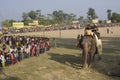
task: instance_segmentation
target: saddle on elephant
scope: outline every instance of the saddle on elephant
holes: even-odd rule
[[[93,33],[91,29],[91,27],[86,27],[84,31],[84,35],[80,35],[82,36],[78,35],[80,36],[77,38],[79,41],[78,47],[82,48],[82,44],[84,40],[82,39],[85,39],[91,42],[90,43],[92,42],[90,41],[94,42],[91,40],[94,40]]]
[[[84,35],[81,35],[81,36],[79,35],[79,37],[77,38],[79,42],[77,46],[82,49],[83,42],[84,40],[83,39],[85,39],[89,41],[92,48],[91,48],[91,51],[94,49],[94,47],[96,47],[96,53],[97,53],[101,55],[102,54],[102,41],[100,36],[100,33],[99,33],[97,28],[87,27],[87,28],[85,28],[85,30],[84,30]],[[79,38],[79,39],[78,38]]]

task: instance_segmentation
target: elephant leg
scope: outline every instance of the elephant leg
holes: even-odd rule
[[[88,63],[88,67],[92,66],[91,65],[91,58],[92,60],[91,54],[89,54]]]
[[[93,63],[95,59],[95,55],[96,55],[94,52],[93,57],[93,61],[92,61]]]
[[[94,59],[94,54],[92,53],[90,54],[89,55],[89,61],[88,65],[89,67],[92,66]]]
[[[87,62],[87,54],[84,54],[83,57],[83,68],[87,68],[88,67]]]
[[[82,52],[82,64],[84,64],[84,52]]]

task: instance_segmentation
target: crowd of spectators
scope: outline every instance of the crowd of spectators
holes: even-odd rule
[[[34,56],[38,56],[46,51],[50,50],[50,42],[49,38],[43,37],[38,37],[22,36],[2,36],[1,38],[0,45],[1,43],[0,58],[0,67],[4,67],[12,64],[16,64],[19,60],[19,62],[23,60],[24,59],[26,59]],[[8,50],[7,47],[7,46],[9,46]]]
[[[11,29],[7,31],[7,35],[9,33],[20,33],[33,32],[40,32],[49,31],[62,30],[66,30],[77,29],[81,29],[85,27],[86,27],[87,24],[75,24],[71,25],[67,25],[60,27],[56,26],[42,27],[33,26],[32,28],[28,28],[16,29]],[[120,26],[120,24],[118,23],[111,23],[107,24],[103,23],[98,23],[97,26],[100,27],[111,27]]]

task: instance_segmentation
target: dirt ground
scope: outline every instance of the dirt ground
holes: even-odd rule
[[[48,37],[52,38],[50,37],[61,38],[59,37],[64,38],[72,38],[76,39],[77,35],[80,34],[84,34],[84,28],[80,29],[76,29],[64,30],[59,31],[61,30],[49,31],[47,31],[43,32],[45,31],[41,32],[43,31],[37,32],[31,32],[25,33],[15,34],[17,33],[13,34],[11,35],[25,35],[29,36],[27,35],[38,36],[43,36]],[[120,37],[119,30],[120,32],[120,27],[116,26],[114,27],[103,27],[99,28],[99,31],[102,37]],[[107,33],[107,29],[109,29],[109,33]],[[8,35],[10,35],[9,33]]]

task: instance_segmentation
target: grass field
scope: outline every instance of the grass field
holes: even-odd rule
[[[43,54],[38,57],[33,57],[29,59],[26,59],[21,62],[17,63],[17,64],[6,67],[5,69],[0,71],[0,80],[120,80],[120,78],[118,77],[111,77],[106,74],[110,71],[114,71],[116,72],[120,71],[120,65],[117,64],[120,64],[120,47],[119,43],[120,43],[119,33],[117,33],[120,28],[120,27],[113,27],[115,28],[110,27],[110,31],[111,29],[113,32],[113,34],[106,34],[106,28],[102,28],[101,27],[100,32],[102,36],[103,44],[103,53],[102,60],[100,61],[97,60],[97,56],[96,59],[96,60],[92,68],[84,69],[81,68],[82,64],[81,57],[81,50],[76,47],[75,44],[75,39],[78,33],[82,33],[83,31],[74,30],[66,31],[62,31],[62,37],[66,37],[67,39],[58,39],[57,42],[57,48],[52,47],[55,46],[52,43],[52,46],[51,50]],[[47,35],[50,36],[59,37],[59,30],[58,32],[54,31],[56,32],[46,32],[46,37]],[[42,35],[42,33],[27,33],[26,35]],[[68,39],[70,38],[72,38],[73,39]],[[22,34],[24,35],[26,34]],[[69,33],[69,37],[68,35]]]
[[[119,42],[120,44],[120,38],[103,38],[103,51],[102,60],[100,61],[97,60],[97,55],[93,67],[86,69],[82,69],[81,56],[81,50],[75,46],[75,39],[58,39],[57,42],[57,48],[54,48],[54,44],[52,44],[52,46],[50,50],[43,54],[42,54],[38,57],[32,57],[28,59],[24,59],[23,61],[18,63],[14,65],[11,65],[0,71],[0,80],[120,80],[120,77],[112,77],[107,75],[108,72],[112,70],[113,71],[120,71],[120,64],[119,66],[120,58],[120,48]]]

